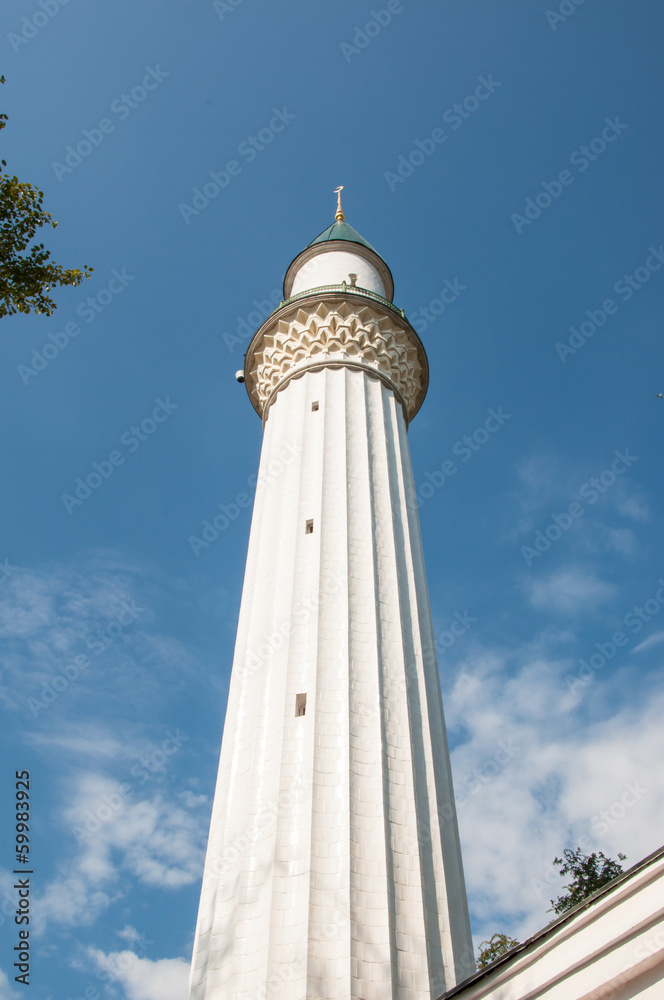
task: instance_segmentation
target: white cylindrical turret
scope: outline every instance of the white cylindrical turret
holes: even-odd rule
[[[290,291],[291,296],[303,291],[326,285],[347,283],[375,292],[385,297],[387,292],[377,268],[358,254],[342,250],[330,250],[326,252],[320,251],[314,256],[302,263],[300,267],[294,271]]]

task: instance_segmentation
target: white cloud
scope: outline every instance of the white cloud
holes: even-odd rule
[[[20,995],[16,989],[12,986],[8,977],[0,968],[0,1000],[16,1000]]]
[[[119,740],[109,733],[98,723],[78,722],[61,731],[46,733],[36,731],[26,734],[26,740],[34,746],[50,751],[57,749],[72,753],[83,759],[88,760],[93,757],[103,758],[107,760],[131,758],[137,756],[144,746],[129,743],[127,739]]]
[[[623,516],[628,517],[638,522],[647,522],[650,518],[650,511],[646,501],[643,497],[636,494],[619,499],[616,506],[618,510]]]
[[[569,661],[554,661],[527,651],[514,662],[508,655],[480,652],[467,661],[445,701],[448,721],[466,735],[452,753],[465,872],[474,925],[479,941],[500,930],[523,940],[550,921],[549,900],[560,895],[561,881],[550,863],[567,846],[601,851],[615,858],[620,850],[627,854],[629,867],[660,846],[664,825],[664,772],[659,765],[664,753],[664,691],[648,692],[636,706],[624,704],[620,675],[607,675],[570,693],[564,675],[574,671]],[[619,706],[604,709],[604,717],[588,723],[588,709],[601,704]]]
[[[115,899],[121,898],[118,892],[113,896],[95,887],[87,877],[78,875],[65,875],[57,877],[48,884],[43,894],[38,900],[38,904],[33,919],[36,934],[42,933],[48,923],[55,922],[67,925],[80,926],[91,925],[96,919],[111,903]]]
[[[189,963],[182,958],[153,960],[139,957],[131,951],[113,952],[106,954],[99,949],[89,948],[86,952],[98,970],[104,972],[123,987],[128,1000],[183,1000],[186,994],[189,976]]]
[[[617,588],[613,585],[601,580],[591,571],[587,571],[580,568],[555,571],[547,577],[537,577],[529,579],[524,586],[530,603],[537,609],[558,612],[562,614],[573,614],[595,609],[612,598],[617,592]]]
[[[631,557],[636,553],[638,546],[637,536],[631,528],[615,528],[607,526],[598,521],[586,521],[579,522],[581,529],[574,539],[576,547],[586,552],[590,552],[594,554],[606,552],[615,552],[622,556]]]
[[[36,930],[41,933],[47,924],[54,922],[69,925],[91,924],[113,901],[123,897],[127,890],[125,882],[129,878],[145,885],[165,889],[176,889],[193,883],[201,876],[207,813],[203,817],[181,807],[178,802],[157,794],[148,799],[139,799],[133,786],[95,773],[84,773],[73,782],[73,799],[62,814],[71,834],[79,844],[75,860],[47,886],[35,912]]]
[[[645,651],[663,642],[664,642],[664,630],[651,635],[633,649],[633,653]]]
[[[534,456],[518,468],[518,477],[522,485],[522,491],[520,495],[521,507],[526,514],[539,509],[546,504],[554,493],[560,488],[560,472],[557,460],[553,456],[543,455]]]
[[[127,925],[121,930],[116,932],[118,936],[127,941],[130,945],[139,943],[143,940],[143,936],[136,928],[131,925]]]
[[[132,583],[124,574],[104,572],[98,567],[54,566],[42,569],[17,568],[3,585],[0,601],[0,636],[7,640],[17,636],[35,640],[47,637],[50,645],[60,652],[65,652],[76,642],[87,634],[89,625],[114,617],[121,608],[121,603],[131,593]]]
[[[620,554],[627,556],[631,556],[636,552],[637,546],[637,538],[635,533],[630,529],[606,528],[605,533],[607,549],[615,551]]]
[[[185,808],[190,809],[206,805],[210,800],[208,795],[195,793],[189,790],[185,790],[179,793],[179,797]]]

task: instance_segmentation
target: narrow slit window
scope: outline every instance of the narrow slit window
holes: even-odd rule
[[[307,697],[306,693],[301,693],[296,695],[295,714],[296,717],[304,716],[306,712],[306,705]]]
[[[305,523],[305,533],[308,534],[312,534],[314,529],[313,528],[313,523],[314,525],[313,519],[308,519]]]
[[[313,401],[311,407],[312,411],[318,411],[319,409],[319,402],[317,401]]]

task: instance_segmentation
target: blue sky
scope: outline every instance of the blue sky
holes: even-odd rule
[[[39,186],[60,227],[44,236],[58,263],[95,268],[89,283],[57,291],[55,315],[1,321],[2,515],[0,606],[3,723],[0,998],[19,996],[13,985],[13,771],[32,772],[35,931],[32,998],[175,1000],[184,996],[250,523],[248,508],[208,547],[195,554],[189,538],[247,487],[258,463],[262,427],[233,373],[241,366],[247,328],[261,321],[291,259],[334,219],[334,187],[343,183],[346,218],[387,259],[395,278],[395,299],[420,329],[431,367],[430,393],[409,432],[440,656],[474,933],[478,941],[500,929],[521,938],[543,926],[558,886],[550,862],[566,845],[626,854],[631,865],[662,844],[664,787],[661,769],[664,629],[661,509],[662,484],[661,317],[664,312],[661,11],[645,0],[543,3],[415,0],[387,5],[238,2],[5,2],[3,14],[3,154],[11,171]],[[102,481],[80,504],[62,500],[96,468]],[[226,186],[206,203],[193,193],[211,182],[210,171]],[[469,627],[449,646],[448,628],[457,613]]]

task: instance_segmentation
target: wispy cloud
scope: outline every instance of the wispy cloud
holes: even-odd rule
[[[521,514],[507,535],[513,542],[523,535],[544,527],[552,513],[563,515],[573,501],[580,505],[585,513],[575,523],[574,533],[569,535],[569,544],[592,552],[611,551],[628,556],[632,556],[636,543],[636,537],[633,532],[629,534],[621,519],[642,524],[650,519],[649,504],[639,485],[628,477],[614,480],[610,487],[595,489],[591,484],[599,468],[565,466],[555,455],[533,455],[516,469],[517,487],[512,496]]]
[[[521,488],[519,495],[520,502],[524,515],[539,510],[548,503],[552,496],[556,495],[560,488],[560,470],[558,461],[554,456],[546,455],[536,455],[527,460],[518,468],[517,473]]]
[[[127,739],[120,740],[106,730],[102,723],[77,722],[64,731],[58,730],[47,733],[33,732],[26,734],[26,742],[47,752],[61,751],[78,756],[82,759],[101,758],[107,761],[129,759],[137,754],[140,746]]]
[[[636,653],[645,651],[664,642],[664,630],[651,635],[640,644],[634,648],[633,652]]]
[[[59,674],[59,668],[77,654],[85,654],[92,663],[97,656],[91,645],[96,639],[115,652],[122,648],[136,620],[124,612],[124,604],[131,604],[136,595],[136,580],[126,573],[104,570],[96,557],[78,566],[54,566],[41,569],[16,569],[0,592],[0,635],[6,655],[0,690],[0,697],[7,707],[25,711],[28,692],[38,695],[41,685]],[[124,614],[126,627],[114,625],[109,635],[106,628]],[[144,625],[153,617],[147,609],[141,609]]]
[[[525,584],[526,593],[530,604],[538,610],[550,610],[563,614],[576,614],[595,609],[613,598],[617,592],[617,587],[598,578],[594,571],[577,567],[555,572],[546,577],[529,579]]]
[[[0,702],[30,718],[51,721],[53,715],[78,717],[94,703],[96,715],[100,705],[110,706],[119,700],[143,711],[145,704],[160,704],[198,674],[201,668],[194,653],[179,639],[155,626],[161,608],[152,606],[166,599],[166,592],[158,592],[146,571],[129,562],[123,563],[115,553],[91,553],[72,565],[58,565],[37,569],[16,568],[0,590],[0,637],[3,641],[3,662],[0,677]],[[56,701],[58,706],[55,714],[50,706]]]
[[[650,510],[646,500],[643,496],[634,493],[633,495],[619,498],[616,505],[619,513],[638,522],[647,522],[650,518]]]
[[[87,948],[87,955],[96,970],[104,972],[123,987],[128,1000],[182,1000],[186,993],[189,973],[189,963],[181,958],[152,960],[145,957],[141,958],[131,951],[105,953],[99,949]]]

